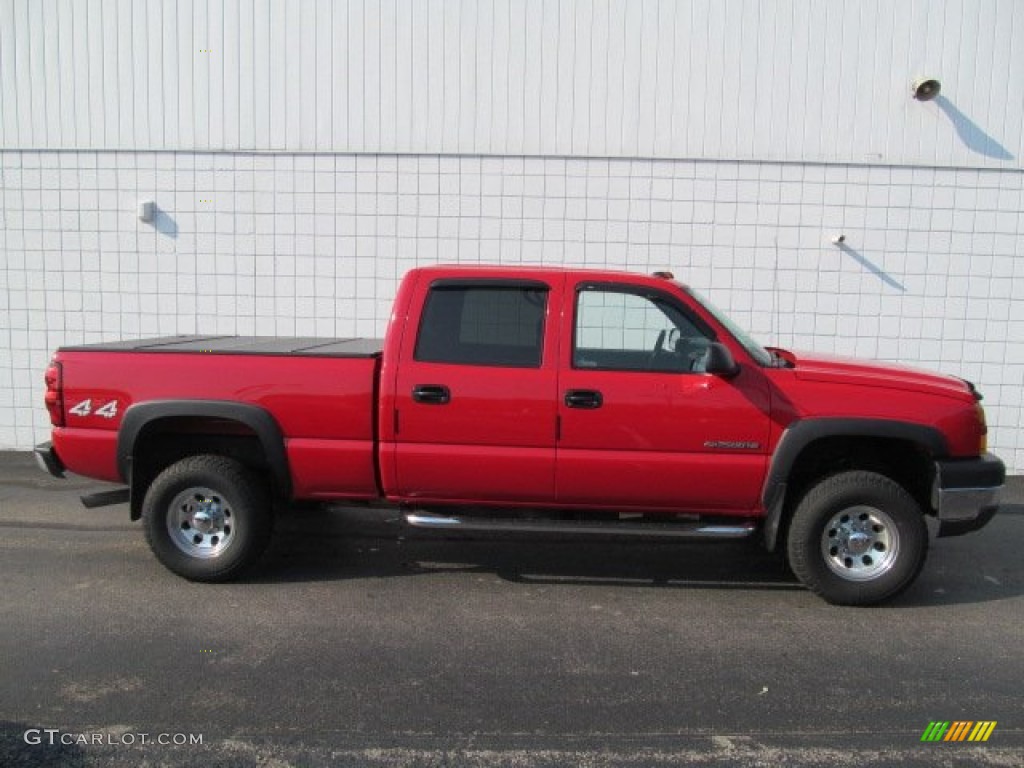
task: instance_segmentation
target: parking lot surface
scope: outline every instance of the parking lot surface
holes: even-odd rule
[[[283,521],[262,567],[238,584],[202,585],[185,582],[158,566],[124,505],[86,511],[76,497],[104,487],[81,479],[55,480],[40,473],[26,454],[0,454],[0,623],[0,765],[451,766],[878,765],[1020,766],[1024,761],[1024,645],[1024,483],[1014,478],[1003,510],[987,528],[966,537],[936,540],[918,583],[890,605],[868,609],[832,608],[801,587],[778,560],[749,542],[704,544],[546,538],[456,538],[408,531],[379,511],[296,511]],[[986,744],[920,741],[931,721],[996,721]]]

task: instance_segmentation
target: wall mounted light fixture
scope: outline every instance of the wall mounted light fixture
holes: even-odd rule
[[[155,205],[154,201],[149,200],[139,201],[137,213],[139,220],[145,223],[152,223],[155,218]]]
[[[934,78],[919,78],[913,82],[912,87],[913,98],[920,101],[928,101],[932,100],[939,95],[941,89],[941,85],[940,81]]]

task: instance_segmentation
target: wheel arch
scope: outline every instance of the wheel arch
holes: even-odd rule
[[[777,547],[792,501],[801,495],[812,479],[850,467],[874,469],[906,486],[925,509],[929,508],[931,481],[934,470],[934,460],[948,456],[948,443],[937,428],[915,423],[878,419],[822,418],[801,420],[789,426],[783,434],[772,458],[763,488],[761,501],[767,513],[764,527],[765,545],[771,551]],[[842,466],[845,458],[850,465]]]
[[[163,434],[191,437],[191,448],[177,450],[178,458],[196,453],[221,452],[231,455],[240,453],[251,462],[265,465],[277,496],[288,498],[291,493],[291,480],[283,433],[274,416],[259,406],[229,401],[203,400],[160,400],[134,404],[126,410],[119,430],[117,444],[117,462],[119,474],[131,489],[130,505],[131,519],[136,521],[141,515],[146,478],[139,470],[139,446],[148,447]]]

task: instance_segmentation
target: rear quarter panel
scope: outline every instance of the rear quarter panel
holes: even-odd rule
[[[319,357],[78,351],[57,353],[63,368],[66,427],[54,430],[54,446],[71,471],[111,481],[119,481],[116,463],[117,432],[126,410],[134,404],[156,400],[222,400],[257,405],[274,416],[284,434],[295,498],[367,497],[376,495],[373,454],[374,380],[377,359]]]

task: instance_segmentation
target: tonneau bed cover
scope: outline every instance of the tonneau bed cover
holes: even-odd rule
[[[66,352],[88,351],[166,353],[207,353],[244,355],[303,356],[348,358],[366,358],[380,356],[383,345],[383,339],[252,336],[239,336],[217,335],[213,336],[180,335],[61,347],[59,351]]]

